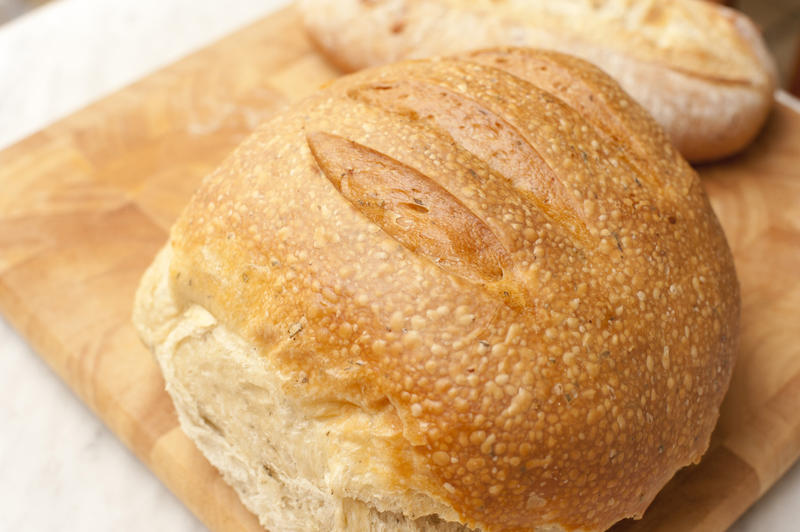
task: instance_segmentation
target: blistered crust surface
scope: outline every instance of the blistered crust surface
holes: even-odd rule
[[[173,229],[171,281],[179,299],[200,304],[293,375],[285,393],[310,399],[346,402],[366,411],[395,408],[408,444],[427,460],[428,469],[395,471],[401,481],[451,505],[467,525],[490,530],[528,530],[557,523],[567,528],[603,529],[625,516],[639,515],[677,468],[698,459],[707,445],[730,374],[738,328],[738,287],[729,250],[697,178],[642,110],[596,68],[558,55],[516,50],[505,52],[511,65],[523,53],[543,67],[537,76],[510,68],[490,54],[481,59],[408,62],[346,77],[260,128],[204,184]],[[580,96],[584,86],[598,97]]]

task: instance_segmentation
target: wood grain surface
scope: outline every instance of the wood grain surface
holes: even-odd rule
[[[45,129],[0,154],[0,309],[60,376],[212,531],[261,531],[257,521],[181,431],[155,361],[138,340],[130,323],[131,303],[140,276],[166,238],[168,228],[196,186],[257,123],[337,74],[308,44],[295,13],[290,8],[273,15]],[[625,521],[615,531],[664,530],[709,531],[725,529],[781,475],[800,453],[800,114],[780,103],[755,145],[737,159],[699,169],[732,246],[742,287],[743,304],[741,353],[712,447],[700,464],[681,471],[663,491],[641,521]]]

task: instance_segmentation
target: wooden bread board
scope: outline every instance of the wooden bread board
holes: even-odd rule
[[[261,531],[255,519],[181,431],[155,361],[139,341],[130,322],[132,297],[140,276],[166,238],[169,227],[196,186],[257,123],[338,73],[309,46],[295,12],[289,7],[57,123],[0,153],[0,310],[61,377],[198,517],[214,531]],[[730,241],[741,281],[743,302],[741,353],[710,451],[699,465],[681,471],[658,497],[641,522],[625,521],[613,530],[661,530],[708,531],[725,529],[796,460],[800,449],[800,114],[779,103],[758,141],[746,153],[726,162],[699,168]]]

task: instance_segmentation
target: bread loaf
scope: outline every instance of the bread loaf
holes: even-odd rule
[[[341,78],[260,127],[201,186],[172,229],[169,242],[146,273],[137,294],[133,321],[160,363],[183,428],[269,530],[597,531],[627,516],[639,516],[676,470],[699,459],[707,446],[730,377],[738,335],[739,289],[727,243],[696,175],[652,119],[607,76],[587,62],[554,53],[509,49],[478,52],[458,58],[403,62]]]
[[[757,30],[746,16],[718,4],[697,0],[370,0],[303,0],[299,2],[311,37],[334,62],[349,71],[408,58],[428,57],[500,45],[527,46],[556,50],[581,57],[601,67],[656,118],[685,157],[694,162],[714,160],[737,152],[754,138],[767,116],[776,82],[775,67]]]

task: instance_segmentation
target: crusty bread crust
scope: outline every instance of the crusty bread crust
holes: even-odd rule
[[[745,147],[758,133],[769,111],[776,82],[776,70],[761,37],[750,20],[737,12],[710,2],[694,0],[609,0],[602,2],[586,0],[549,1],[545,0],[383,0],[367,2],[359,0],[303,0],[299,2],[309,34],[317,45],[337,66],[350,71],[409,58],[429,57],[494,46],[511,45],[549,49],[578,56],[599,65],[655,117],[684,156],[692,162],[710,161],[730,155]]]
[[[156,355],[184,431],[237,492],[246,506],[258,516],[263,526],[272,531],[370,531],[469,532],[467,527],[440,518],[452,512],[447,508],[420,495],[398,494],[391,503],[374,498],[368,491],[374,481],[369,477],[389,473],[389,468],[380,463],[381,454],[375,454],[370,467],[376,471],[358,470],[356,454],[375,451],[375,440],[392,438],[391,430],[382,435],[369,431],[371,423],[381,424],[380,419],[365,419],[363,415],[348,416],[346,411],[315,415],[302,404],[283,394],[281,388],[289,378],[243,339],[198,305],[182,306],[169,286],[169,270],[173,250],[168,246],[162,250],[144,276],[136,297],[134,320],[142,338]]]
[[[600,70],[576,58],[523,48],[470,53],[460,58],[405,62],[342,78],[259,128],[200,188],[172,230],[169,246],[145,278],[137,300],[136,325],[160,360],[184,427],[269,528],[303,528],[303,514],[312,513],[309,529],[332,523],[345,530],[400,520],[399,528],[467,526],[484,530],[603,530],[621,518],[639,515],[677,469],[700,458],[708,443],[730,375],[738,336],[739,287],[728,246],[697,177],[649,115]]]

